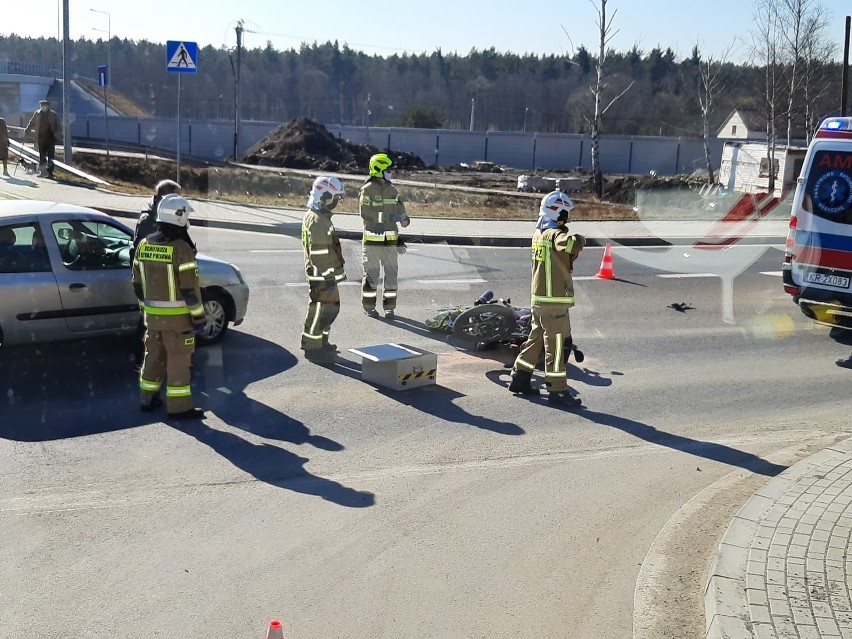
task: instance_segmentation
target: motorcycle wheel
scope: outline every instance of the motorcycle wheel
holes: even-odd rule
[[[488,304],[473,307],[461,313],[455,320],[452,328],[454,336],[466,341],[484,343],[495,342],[511,338],[513,333],[516,329],[516,319],[512,310],[500,304]]]

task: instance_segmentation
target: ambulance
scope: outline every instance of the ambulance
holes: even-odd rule
[[[805,315],[822,324],[852,330],[852,191],[852,117],[830,117],[823,121],[809,146],[795,190],[782,270],[784,290],[789,293]]]

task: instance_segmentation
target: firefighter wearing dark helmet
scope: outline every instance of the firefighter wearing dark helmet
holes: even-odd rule
[[[545,354],[545,378],[549,402],[566,406],[577,406],[582,402],[570,394],[566,376],[565,353],[572,343],[569,310],[574,304],[574,292],[572,274],[574,261],[585,245],[585,239],[580,234],[569,234],[567,223],[574,204],[565,193],[555,191],[545,195],[541,202],[539,216],[532,242],[532,271],[531,294],[532,317],[530,334],[515,360],[509,390],[516,394],[537,395],[539,391],[531,386],[531,379],[543,347]]]
[[[388,155],[380,152],[369,159],[369,177],[359,191],[359,211],[364,224],[362,253],[363,269],[361,302],[365,313],[371,317],[378,317],[377,304],[379,281],[384,270],[382,293],[382,305],[386,319],[393,319],[397,302],[398,280],[398,254],[405,249],[399,237],[398,224],[406,228],[410,221],[397,191],[391,182],[392,174],[390,170],[392,161]]]
[[[133,261],[133,288],[144,310],[146,330],[144,359],[140,376],[140,406],[143,411],[149,411],[161,404],[160,391],[164,380],[166,384],[166,410],[171,419],[199,419],[204,417],[203,409],[194,408],[190,385],[191,373],[191,359],[195,346],[196,335],[203,331],[206,321],[200,290],[195,252],[187,237],[188,216],[194,210],[182,195],[166,195],[157,206],[157,230],[140,242]]]

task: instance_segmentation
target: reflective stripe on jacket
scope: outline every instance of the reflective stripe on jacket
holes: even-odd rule
[[[396,245],[398,241],[398,231],[397,222],[402,218],[407,217],[405,208],[396,189],[391,182],[382,178],[370,177],[359,190],[359,210],[364,226],[363,240],[367,243],[379,243],[389,245]]]
[[[135,287],[141,287],[142,305],[148,319],[156,318],[161,328],[186,326],[188,319],[192,318],[192,323],[198,323],[204,319],[205,314],[199,286],[198,269],[195,253],[188,243],[181,239],[170,240],[154,235],[141,240],[134,257],[133,264],[133,280]]]
[[[574,292],[572,274],[573,262],[586,244],[582,236],[569,235],[566,227],[560,227],[554,229],[536,230],[532,242],[532,265],[531,304],[562,304],[570,306],[574,304]]]
[[[331,211],[324,209],[317,211],[309,209],[304,216],[301,235],[304,250],[306,275],[309,283],[320,283],[339,282],[345,280],[344,261],[341,245],[331,220]]]

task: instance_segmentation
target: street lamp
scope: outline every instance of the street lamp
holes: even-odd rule
[[[107,58],[108,78],[111,78],[112,74],[112,70],[110,58],[111,25],[111,15],[109,12],[93,9],[90,8],[90,11],[103,14],[107,16],[108,22],[108,28],[106,32],[108,37],[107,42]],[[98,31],[103,33],[103,30],[93,28],[94,31]]]
[[[111,81],[112,72],[110,51],[111,31],[111,16],[109,12],[94,9],[90,8],[90,11],[106,15],[108,20],[107,39],[107,72],[104,84],[104,114],[106,150],[107,156],[109,158],[109,145],[108,122],[108,108],[107,89]],[[92,28],[96,31],[103,32],[103,30]]]

